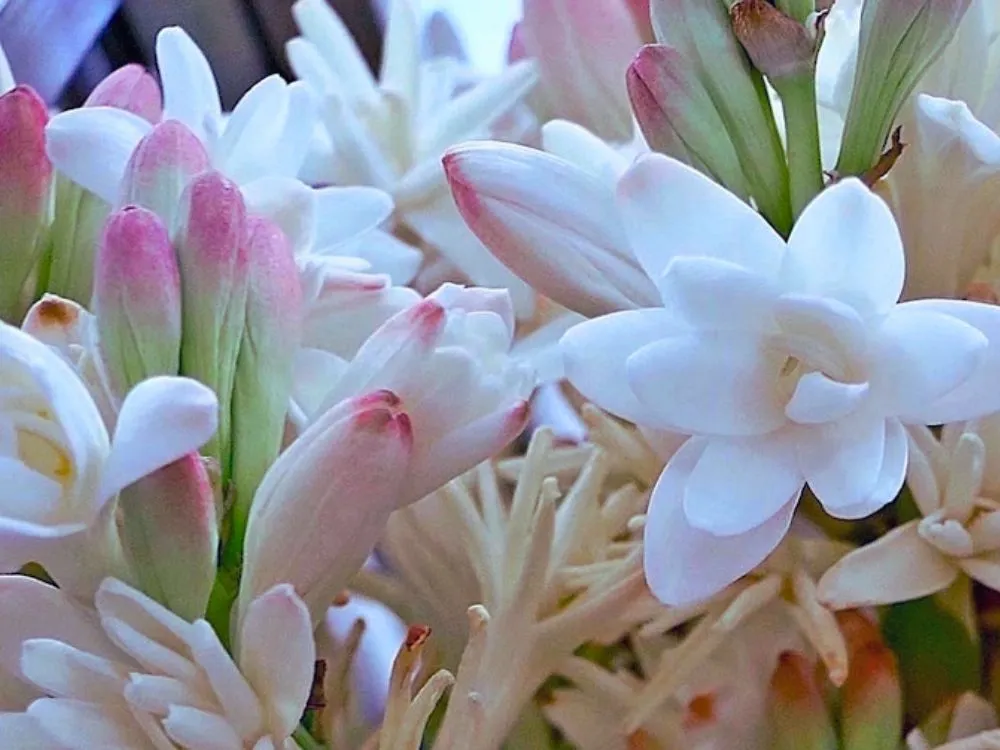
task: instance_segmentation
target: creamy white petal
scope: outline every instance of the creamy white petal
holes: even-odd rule
[[[687,520],[693,527],[717,536],[730,536],[743,534],[765,523],[801,493],[805,481],[797,462],[794,431],[781,431],[773,436],[756,439],[710,439],[684,487],[684,512]]]
[[[551,120],[542,126],[542,142],[544,150],[579,167],[610,184],[616,183],[630,166],[629,159],[602,139],[581,125],[567,120]]]
[[[279,140],[282,118],[287,115],[287,83],[277,74],[266,77],[258,82],[243,95],[226,121],[225,128],[213,153],[213,163],[224,171],[227,176],[238,183],[246,182],[258,176],[255,172],[255,166],[270,155],[266,152]]]
[[[699,172],[680,162],[660,154],[651,154],[640,158],[618,184],[618,202],[633,251],[649,275],[655,279],[663,273],[672,258],[679,255],[707,256],[731,262],[770,278],[777,274],[785,251],[784,242],[758,213],[731,193]]]
[[[59,640],[43,638],[33,638],[23,641],[21,655],[21,670],[23,675],[51,697],[78,699],[99,703],[113,703],[120,699],[124,684],[127,667],[110,660],[82,651]]]
[[[862,504],[874,491],[884,461],[886,446],[886,419],[861,413],[839,421],[802,428],[797,443],[800,467],[810,487],[827,510],[836,516],[838,510]]]
[[[866,517],[876,512],[889,503],[899,494],[905,479],[909,453],[909,446],[905,428],[898,420],[890,419],[886,421],[885,447],[882,464],[874,487],[868,496],[858,503],[835,508],[827,508],[828,512],[835,517],[846,520],[855,520]]]
[[[374,188],[353,186],[355,187],[327,187],[314,190],[316,205],[316,247],[320,249],[335,246],[352,239],[377,227],[389,219],[393,210],[393,201],[388,193]]]
[[[186,750],[244,750],[245,744],[226,719],[216,714],[182,706],[172,706],[168,715],[163,721],[163,727],[171,739]]]
[[[190,626],[188,642],[192,656],[208,680],[229,725],[245,740],[251,740],[264,730],[264,718],[259,697],[232,660],[213,629],[205,620],[197,620]]]
[[[630,356],[626,364],[627,382],[644,410],[642,421],[652,426],[689,433],[734,436],[763,435],[776,429],[786,422],[777,394],[776,385],[783,359],[775,356],[773,344],[768,338],[740,332],[722,331],[699,331],[692,334],[674,334],[649,344]],[[599,350],[592,357],[601,357]]]
[[[796,223],[789,239],[788,251],[782,271],[783,281],[789,291],[834,298],[853,307],[864,317],[886,313],[898,299],[902,289],[905,266],[902,241],[892,213],[883,201],[856,179],[847,179],[821,192],[806,208]]]
[[[800,424],[818,424],[837,420],[845,417],[857,408],[864,401],[869,391],[869,383],[844,383],[833,380],[818,370],[802,375],[791,398],[785,407],[785,413],[788,418]]]
[[[209,63],[196,43],[180,27],[169,27],[161,30],[156,37],[156,51],[157,65],[162,85],[164,101],[163,119],[175,119],[186,125],[203,140],[210,151],[214,145],[221,113],[221,105],[216,80]]]
[[[654,488],[644,531],[644,567],[648,584],[656,597],[670,606],[682,606],[706,599],[754,568],[778,545],[788,529],[798,498],[791,500],[770,519],[745,534],[725,537],[716,536],[697,529],[687,522],[683,507],[684,487],[705,447],[707,440],[695,438],[687,442],[671,460]]]
[[[656,280],[664,301],[668,301],[670,310],[684,317],[693,327],[709,329],[736,329],[765,330],[769,327],[773,307],[777,297],[777,290],[772,281],[732,262],[709,257],[691,256],[677,256],[670,261],[664,274]]]
[[[69,750],[94,750],[98,748],[120,748],[124,750],[145,750],[150,745],[146,734],[125,707],[111,706],[74,700],[52,699],[39,699],[30,706],[27,713],[39,723],[47,733],[54,737]]]
[[[339,89],[349,96],[364,101],[372,101],[376,96],[376,82],[353,37],[337,14],[332,10],[325,0],[299,0],[292,7],[293,15],[305,38],[313,44],[333,73],[333,77]]]

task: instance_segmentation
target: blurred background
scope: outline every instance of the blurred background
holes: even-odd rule
[[[291,77],[284,54],[284,44],[297,33],[291,13],[292,0],[0,0],[0,43],[4,47],[17,81],[32,85],[52,106],[78,106],[97,82],[113,69],[132,61],[152,67],[155,34],[162,26],[181,25],[204,50],[217,76],[224,106],[230,108],[249,87],[273,71]],[[448,14],[471,61],[484,72],[495,72],[504,62],[511,27],[520,14],[522,0],[423,0],[419,4],[427,20],[440,11]],[[380,55],[385,0],[328,0],[348,25],[371,65],[376,66]]]

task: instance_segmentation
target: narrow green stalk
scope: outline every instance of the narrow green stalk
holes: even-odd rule
[[[810,14],[815,11],[815,4],[814,0],[777,0],[776,5],[778,9],[801,23],[805,23]]]
[[[303,750],[326,750],[324,745],[315,740],[304,727],[300,726],[292,733],[292,738],[299,746]]]
[[[791,202],[793,215],[796,219],[805,207],[824,187],[823,179],[814,74],[811,73],[773,82],[782,100],[785,125]]]

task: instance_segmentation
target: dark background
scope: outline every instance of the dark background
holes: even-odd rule
[[[230,108],[249,87],[270,73],[279,72],[290,77],[284,53],[284,43],[297,34],[291,13],[292,0],[5,0],[0,0],[0,42],[7,54],[17,82],[31,85],[51,104],[66,107],[79,105],[96,83],[115,68],[132,61],[154,68],[154,42],[157,31],[163,26],[180,25],[194,38],[208,58],[217,77],[224,107]],[[326,0],[340,13],[374,66],[380,52],[380,20],[371,0]]]

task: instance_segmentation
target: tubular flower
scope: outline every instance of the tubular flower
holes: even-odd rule
[[[1000,365],[1000,309],[974,303],[934,300],[896,304],[903,285],[904,261],[899,232],[886,205],[857,181],[847,180],[821,193],[803,212],[786,244],[753,210],[696,171],[667,157],[655,155],[640,159],[619,184],[620,208],[636,255],[658,286],[665,307],[620,312],[580,324],[562,338],[569,379],[585,396],[607,410],[640,424],[693,435],[669,462],[653,493],[645,533],[646,573],[653,591],[667,603],[682,604],[708,597],[759,563],[783,539],[806,482],[829,513],[840,518],[863,518],[892,500],[903,484],[908,452],[904,424],[933,424],[980,416],[1000,408],[1000,393],[991,385]]]

